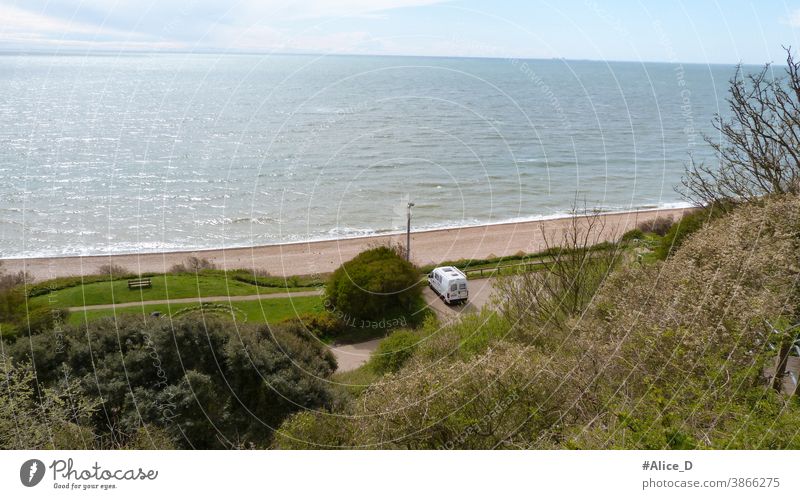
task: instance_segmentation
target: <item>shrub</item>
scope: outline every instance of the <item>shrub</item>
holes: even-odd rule
[[[408,330],[399,330],[394,332],[387,338],[381,342],[369,361],[370,365],[374,372],[381,374],[397,372],[415,352],[420,341],[419,335],[412,331]]]
[[[123,320],[101,319],[82,327],[67,327],[58,335],[47,332],[20,339],[3,347],[21,365],[34,364],[36,378],[46,389],[58,386],[67,368],[83,395],[102,398],[104,411],[96,412],[89,423],[99,438],[122,445],[140,446],[134,437],[145,424],[163,429],[177,448],[227,448],[247,446],[267,447],[272,432],[287,416],[303,408],[316,409],[330,406],[333,397],[324,379],[331,375],[336,364],[327,348],[290,327],[276,326],[238,327],[231,321],[210,317],[200,318],[191,315],[168,321],[127,317]]]
[[[640,228],[635,228],[630,230],[622,235],[620,239],[621,242],[630,242],[636,240],[640,240],[644,237],[644,233]]]
[[[715,206],[694,211],[686,214],[677,222],[673,224],[655,249],[655,254],[659,259],[664,260],[671,254],[678,249],[687,237],[701,228],[709,221],[721,215],[724,211],[719,207]]]
[[[34,304],[26,301],[24,287],[18,286],[12,288],[0,289],[0,323],[4,323],[3,336],[7,336],[30,334],[36,334],[51,327],[57,322],[65,322],[69,312],[65,309],[52,308],[47,304]]]
[[[558,341],[554,335],[540,335],[537,331],[543,327],[554,326],[563,332],[569,319],[582,313],[615,265],[619,262],[620,249],[619,244],[604,241],[606,219],[596,212],[591,212],[581,216],[574,216],[566,220],[568,224],[560,235],[549,236],[542,225],[541,230],[543,242],[551,252],[551,261],[546,263],[546,269],[536,272],[528,272],[496,280],[496,287],[501,310],[523,336],[530,336],[535,330],[537,338]]]
[[[345,448],[351,446],[353,426],[348,418],[322,411],[317,413],[299,412],[289,417],[275,433],[272,448],[286,450],[298,450],[324,448]]]
[[[406,367],[383,382],[372,384],[353,407],[355,444],[383,448],[426,449],[460,449],[521,448],[538,439],[558,439],[565,414],[579,391],[573,383],[564,383],[552,369],[542,369],[548,359],[537,357],[523,347],[500,342],[484,354],[468,360],[449,363],[419,364],[412,358]]]
[[[114,264],[105,264],[98,267],[97,272],[98,275],[103,275],[108,276],[112,279],[120,278],[133,277],[134,275],[131,271],[124,267],[120,265]]]
[[[20,288],[9,288],[11,289],[0,290],[0,321],[5,322],[15,322],[20,321],[24,312],[25,296],[24,291]]]
[[[170,269],[170,273],[174,273],[178,274],[183,273],[196,273],[205,270],[214,270],[217,268],[215,264],[206,258],[199,258],[194,256],[190,256],[182,263],[173,265]]]
[[[379,247],[364,251],[353,259],[345,263],[336,270],[326,284],[326,306],[339,315],[367,321],[383,321],[406,315],[421,305],[421,297],[422,285],[419,271],[390,248]]]
[[[34,280],[31,275],[21,271],[11,274],[3,274],[0,267],[0,290],[6,290],[23,285],[24,284],[30,283]]]
[[[302,327],[315,337],[328,339],[337,337],[347,329],[347,325],[333,314],[327,311],[314,314],[306,314],[293,319],[290,319],[286,322],[296,322]]]
[[[487,349],[498,342],[508,338],[511,329],[511,325],[504,315],[485,307],[480,313],[463,315],[457,320],[441,325],[434,319],[426,321],[419,334],[424,338],[414,356],[430,364],[441,362],[446,358],[468,360],[477,355],[485,353]]]
[[[52,327],[57,323],[64,324],[69,316],[69,312],[65,309],[61,309],[51,308],[47,306],[40,306],[38,307],[32,307],[28,309],[27,314],[22,313],[22,315],[27,315],[26,319],[20,319],[18,328],[28,334],[38,334],[44,332]]]
[[[653,233],[663,237],[667,233],[674,223],[673,217],[659,216],[654,219],[641,222],[636,226],[642,233]]]
[[[800,199],[793,196],[742,206],[711,222],[687,238],[663,264],[625,267],[611,277],[596,298],[601,307],[591,307],[580,321],[573,322],[572,336],[585,358],[599,361],[578,363],[570,379],[589,379],[596,385],[589,391],[600,398],[586,397],[575,406],[610,408],[574,433],[579,447],[672,448],[698,446],[705,447],[796,448],[800,443],[796,429],[800,416],[797,405],[776,394],[762,378],[764,368],[774,366],[776,353],[765,346],[775,340],[768,336],[763,320],[785,317],[796,323],[798,298],[797,235],[800,231]],[[698,212],[700,226],[710,214]]]
[[[33,449],[94,448],[94,436],[88,426],[89,421],[97,405],[94,400],[78,393],[78,388],[74,381],[60,381],[47,388],[38,383],[36,375],[29,362],[15,363],[10,357],[0,353],[0,378],[3,382],[0,391],[0,449]],[[63,372],[63,379],[68,379],[67,372]]]

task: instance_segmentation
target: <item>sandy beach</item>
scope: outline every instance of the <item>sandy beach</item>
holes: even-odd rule
[[[128,254],[96,256],[13,259],[1,260],[6,272],[26,271],[38,280],[74,275],[94,274],[100,266],[106,264],[120,265],[133,272],[165,272],[191,255],[210,260],[221,269],[260,269],[279,276],[320,274],[330,272],[368,247],[387,243],[405,242],[405,234],[239,248],[178,252]],[[481,259],[493,256],[509,256],[520,252],[531,253],[544,249],[543,229],[549,240],[558,240],[570,223],[569,217],[548,220],[498,224],[417,232],[412,232],[411,253],[412,261],[421,265],[455,259]],[[601,215],[603,219],[601,238],[607,240],[618,237],[641,222],[661,216],[673,217],[676,221],[688,208],[635,211]]]

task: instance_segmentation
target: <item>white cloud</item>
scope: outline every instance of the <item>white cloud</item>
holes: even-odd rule
[[[313,19],[347,17],[372,16],[380,12],[401,8],[425,6],[440,3],[448,0],[268,0],[264,1],[257,1],[243,2],[244,8],[243,10],[252,14],[277,14],[286,19]]]
[[[787,24],[791,27],[796,28],[800,28],[800,9],[796,9],[789,15],[788,19],[785,20],[785,24]]]
[[[70,33],[75,34],[104,34],[109,32],[101,27],[94,25],[69,21],[43,15],[11,6],[0,5],[0,33],[8,35],[13,34],[22,34],[37,37]]]
[[[29,48],[36,48],[57,46],[74,47],[92,46],[114,48],[179,48],[179,43],[159,41],[148,35],[136,32],[112,29],[101,25],[54,17],[33,12],[12,6],[0,5],[0,44]]]
[[[163,48],[206,48],[340,52],[356,50],[365,43],[370,44],[371,35],[362,30],[322,33],[313,29],[314,23],[337,18],[382,18],[392,9],[423,6],[444,2],[449,0],[243,0],[229,4],[215,0],[198,0],[190,4],[182,0],[117,0],[113,3],[106,0],[31,0],[25,4],[26,8],[6,5],[0,0],[0,44],[22,46],[79,46],[111,48]],[[304,25],[311,29],[297,28],[297,24]],[[296,29],[288,29],[286,25],[294,25]]]

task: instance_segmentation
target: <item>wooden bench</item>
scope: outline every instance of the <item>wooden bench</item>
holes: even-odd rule
[[[142,278],[138,279],[128,280],[127,283],[129,290],[137,289],[152,288],[152,283],[150,278]]]

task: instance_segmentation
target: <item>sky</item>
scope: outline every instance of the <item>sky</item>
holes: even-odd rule
[[[671,0],[667,1],[643,0],[483,0],[200,0],[192,2],[175,0],[0,0],[0,51],[208,51],[449,56],[472,57],[555,58],[605,60],[760,64],[784,59],[782,46],[800,47],[800,0]]]

